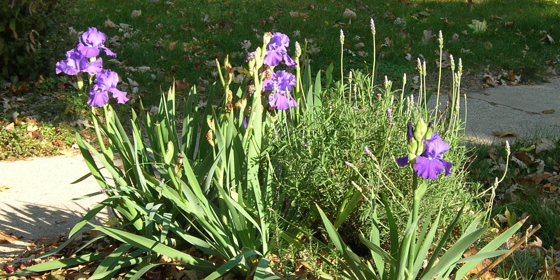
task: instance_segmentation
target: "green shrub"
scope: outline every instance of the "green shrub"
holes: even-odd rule
[[[323,109],[317,112],[312,120],[304,121],[285,138],[277,143],[280,152],[277,157],[281,163],[280,176],[282,186],[292,198],[293,215],[305,217],[308,225],[313,227],[320,223],[314,204],[319,205],[329,217],[336,217],[342,202],[356,191],[350,182],[355,182],[363,188],[364,198],[358,205],[358,210],[340,228],[342,237],[350,244],[360,244],[358,232],[369,232],[373,196],[385,195],[391,204],[399,225],[405,224],[412,201],[410,194],[407,190],[411,177],[408,171],[397,166],[394,158],[407,153],[402,143],[406,143],[406,126],[411,116],[405,112],[407,104],[400,104],[399,96],[403,89],[382,88],[369,86],[369,77],[358,71],[354,71],[351,85],[346,87],[345,96],[339,99],[338,89],[330,89],[325,92]],[[465,186],[463,165],[467,162],[465,147],[455,133],[462,128],[439,132],[453,148],[445,155],[454,165],[451,176],[441,178],[436,182],[437,186],[430,188],[426,194],[421,207],[423,210],[438,209],[440,202],[444,199],[449,202],[444,213],[444,220],[451,219],[463,203],[472,199],[475,193]],[[377,158],[379,166],[374,165],[364,151],[365,146],[369,148]],[[350,163],[374,185],[363,185],[364,181],[345,162]],[[390,120],[386,113],[389,109],[393,111]],[[404,108],[401,114],[399,108]]]
[[[2,5],[0,5],[0,59],[2,62],[2,67],[0,70],[0,78],[8,80],[13,77],[17,77],[21,79],[35,78],[44,73],[48,68],[53,66],[48,66],[48,59],[43,48],[44,42],[44,36],[54,25],[54,15],[60,16],[62,1],[58,0],[4,0]],[[52,72],[51,68],[47,71]]]

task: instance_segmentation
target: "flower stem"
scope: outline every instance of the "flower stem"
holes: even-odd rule
[[[411,223],[413,223],[418,219],[419,205],[421,196],[418,192],[418,178],[417,174],[413,170],[413,179],[412,183],[413,193],[413,205]],[[415,229],[412,234],[409,252],[408,261],[408,271],[410,272],[413,270],[416,253],[416,237],[417,233]]]

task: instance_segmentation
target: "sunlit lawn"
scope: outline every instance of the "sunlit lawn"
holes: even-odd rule
[[[437,34],[440,29],[445,39],[444,54],[463,59],[466,74],[480,76],[486,72],[497,75],[505,71],[513,80],[521,74],[521,82],[541,81],[543,75],[554,70],[558,61],[558,51],[551,39],[560,39],[560,23],[556,20],[560,13],[560,6],[550,1],[483,1],[471,7],[463,1],[315,1],[311,0],[291,1],[132,1],[117,2],[108,0],[92,1],[77,1],[73,15],[78,19],[72,27],[79,32],[94,25],[111,37],[107,45],[120,51],[118,60],[123,63],[119,73],[126,82],[128,77],[140,84],[139,95],[150,101],[152,95],[159,95],[160,88],[166,88],[175,80],[181,81],[180,85],[197,85],[203,89],[216,80],[215,59],[223,61],[227,55],[234,66],[240,66],[249,50],[262,43],[260,37],[264,32],[277,31],[285,33],[305,47],[315,69],[324,69],[331,63],[339,67],[339,31],[343,30],[346,36],[345,68],[370,68],[373,46],[370,31],[370,18],[374,18],[377,31],[378,74],[400,81],[403,73],[414,75],[418,57],[425,59],[430,70],[437,68]],[[486,23],[486,29],[468,27],[474,19]],[[69,37],[68,47],[75,42]],[[444,55],[444,66],[449,62]]]

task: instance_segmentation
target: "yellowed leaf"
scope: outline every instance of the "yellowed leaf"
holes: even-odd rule
[[[556,192],[559,188],[560,187],[550,184],[552,183],[548,183],[546,184],[542,187],[544,191]]]
[[[176,42],[171,42],[169,45],[169,50],[174,50],[176,45],[178,41],[174,41]]]
[[[29,124],[31,125],[28,125],[26,129],[28,133],[29,132],[33,132],[37,130],[38,130],[38,126],[33,124]]]
[[[516,135],[514,132],[510,131],[502,132],[498,131],[495,131],[491,133],[493,134],[493,135],[500,138],[511,137],[515,137]]]
[[[12,243],[18,240],[18,238],[17,237],[10,233],[7,233],[1,230],[0,231],[0,244],[14,244]]]
[[[553,109],[549,109],[551,110],[545,110],[541,112],[544,114],[554,114],[555,112],[555,110]]]
[[[10,130],[14,129],[15,125],[13,122],[9,124],[4,127],[4,128],[6,131],[10,131]]]
[[[465,275],[466,276],[476,275],[478,273],[486,267],[493,263],[490,259],[485,259]],[[480,275],[478,279],[491,279],[495,277],[494,273],[490,271],[488,272],[487,272],[482,275]],[[476,248],[472,248],[464,253],[463,256],[464,258],[478,254]]]
[[[0,192],[3,192],[9,189],[10,188],[6,186],[4,185],[0,187]]]

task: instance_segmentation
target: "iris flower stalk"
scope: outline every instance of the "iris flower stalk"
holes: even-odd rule
[[[443,154],[449,150],[449,144],[443,141],[437,133],[433,133],[431,123],[427,126],[421,118],[414,126],[411,121],[407,125],[407,145],[408,155],[396,160],[398,165],[402,167],[411,164],[412,166],[412,188],[413,196],[412,223],[416,222],[418,217],[420,201],[427,189],[427,184],[425,180],[419,185],[418,177],[435,181],[440,173],[445,172],[445,176],[450,175],[450,169],[452,164],[442,159]],[[411,239],[412,241],[409,248],[408,270],[412,272],[416,254],[418,249],[415,245],[416,239],[416,231],[413,231]]]

